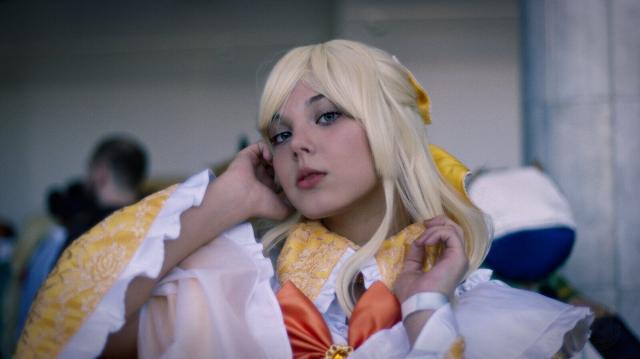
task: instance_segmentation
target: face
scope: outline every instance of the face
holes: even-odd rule
[[[378,210],[384,203],[381,186],[377,177],[366,134],[360,123],[344,114],[327,98],[300,82],[296,86],[276,116],[268,131],[270,140],[273,146],[273,165],[276,177],[292,205],[306,217],[312,219],[322,219],[338,216],[348,215],[352,211],[367,211]]]

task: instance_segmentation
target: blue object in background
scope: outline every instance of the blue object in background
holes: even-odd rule
[[[46,238],[43,239],[35,250],[30,258],[25,280],[22,287],[16,332],[16,339],[20,336],[32,303],[38,291],[45,281],[56,262],[67,238],[67,233],[64,227],[60,226],[54,226],[47,234]]]
[[[495,274],[505,280],[523,283],[537,282],[546,278],[563,264],[570,254],[575,240],[575,231],[567,227],[548,228],[525,230],[508,234],[494,240],[489,253],[483,265],[493,270]]]

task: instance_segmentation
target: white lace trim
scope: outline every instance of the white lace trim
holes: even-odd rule
[[[180,234],[180,215],[188,209],[201,204],[209,181],[213,179],[213,174],[209,171],[203,171],[179,185],[167,200],[151,225],[145,237],[133,257],[119,277],[97,306],[94,312],[89,315],[76,333],[66,345],[58,357],[77,358],[97,357],[102,351],[106,342],[108,335],[119,330],[125,322],[125,293],[131,281],[136,277],[141,276],[153,278],[157,277],[162,267],[164,256],[164,240],[175,240]]]
[[[364,285],[367,290],[375,281],[383,281],[383,278],[380,272],[375,258],[370,258],[361,270],[364,278]]]
[[[345,252],[338,261],[320,291],[314,302],[316,306],[321,313],[325,313],[328,309],[335,298],[337,277],[338,274],[344,264],[355,252],[352,248],[347,248]],[[377,280],[382,280],[382,276],[379,271],[377,264],[374,258],[371,258],[361,270],[364,278],[364,284],[367,289]]]
[[[352,248],[347,248],[334,267],[332,271],[322,287],[318,295],[314,301],[314,305],[315,304],[320,313],[325,313],[335,298],[337,276],[340,270],[346,262],[355,252]]]
[[[455,296],[459,296],[468,291],[480,284],[491,280],[492,272],[494,271],[487,269],[477,269],[468,276],[466,280],[457,287],[454,292]],[[501,284],[503,282],[495,281]]]

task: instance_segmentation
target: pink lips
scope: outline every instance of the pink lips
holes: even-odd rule
[[[323,179],[326,174],[327,173],[311,169],[303,168],[299,173],[297,180],[296,186],[300,189],[310,189],[314,187]]]

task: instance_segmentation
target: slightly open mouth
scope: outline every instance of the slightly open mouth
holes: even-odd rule
[[[296,184],[298,188],[303,189],[310,189],[314,187],[323,179],[326,174],[327,173],[317,172],[313,172],[299,178]]]

